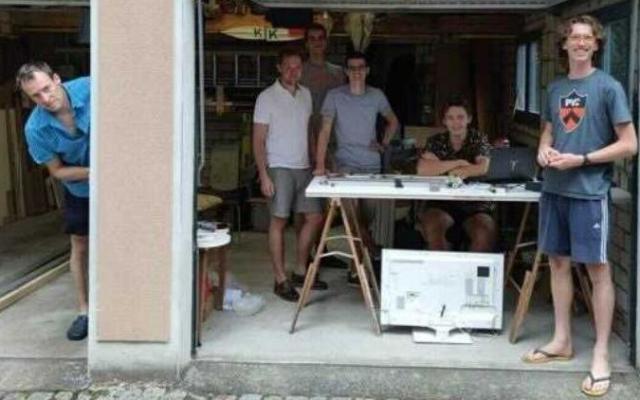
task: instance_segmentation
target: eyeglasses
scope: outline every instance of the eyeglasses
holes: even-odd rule
[[[367,69],[367,66],[365,65],[350,66],[352,65],[348,66],[347,67],[346,69],[351,72],[362,71]]]
[[[569,40],[573,42],[577,42],[582,41],[587,42],[591,42],[595,41],[595,36],[591,35],[581,35],[576,34],[568,36],[568,40]]]

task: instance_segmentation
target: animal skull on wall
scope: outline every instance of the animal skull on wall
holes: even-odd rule
[[[351,37],[353,45],[355,51],[364,52],[370,43],[370,40],[373,28],[373,23],[375,18],[375,14],[368,12],[352,12],[345,15],[344,20],[344,29]]]

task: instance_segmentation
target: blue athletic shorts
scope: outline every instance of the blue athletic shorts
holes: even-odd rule
[[[609,197],[593,200],[572,198],[549,193],[541,193],[539,210],[538,245],[543,254],[570,257],[572,261],[589,264],[607,263],[607,246],[609,231],[610,211]]]
[[[64,232],[71,235],[87,236],[89,231],[89,198],[79,197],[72,194],[65,188],[64,220],[65,222]]]

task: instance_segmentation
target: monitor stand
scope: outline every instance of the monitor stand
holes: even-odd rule
[[[458,328],[448,325],[439,325],[441,326],[436,326],[424,328],[414,328],[412,332],[413,341],[417,343],[438,343],[461,344],[472,344],[473,341],[469,333],[460,331]]]

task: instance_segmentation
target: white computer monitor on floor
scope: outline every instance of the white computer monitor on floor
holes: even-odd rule
[[[382,256],[381,299],[381,321],[382,325],[411,326],[424,329],[414,329],[414,340],[421,342],[467,343],[473,342],[466,329],[501,330],[503,317],[503,277],[504,255],[499,253],[449,252],[383,249]]]

